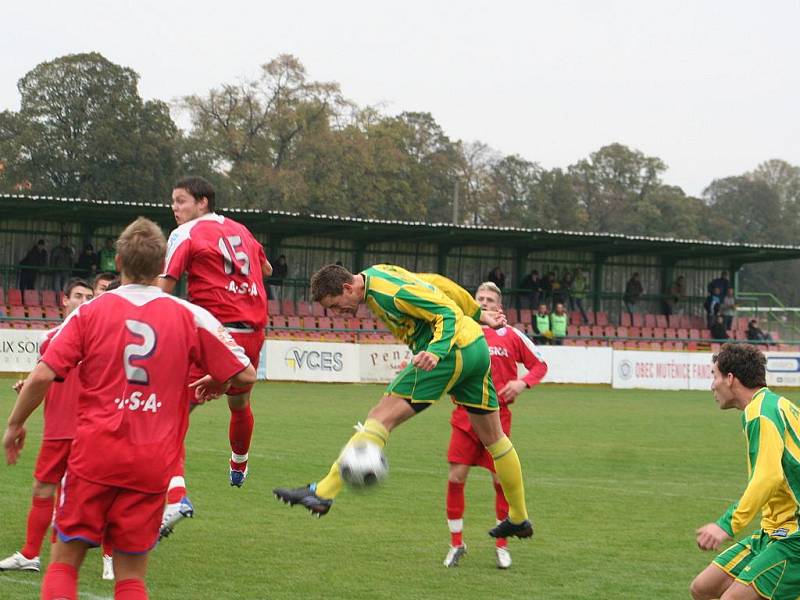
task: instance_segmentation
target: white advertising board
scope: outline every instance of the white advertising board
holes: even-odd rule
[[[712,380],[711,353],[646,352],[632,351],[615,351],[613,355],[613,379],[612,384],[614,388],[635,388],[685,390],[709,390]]]
[[[359,344],[359,361],[360,381],[365,382],[371,382],[388,383],[403,369],[409,364],[413,356],[408,346],[397,344]]]
[[[358,345],[354,344],[277,340],[269,340],[265,343],[266,359],[266,378],[272,380],[323,382],[360,382]]]
[[[0,372],[29,372],[36,365],[39,353],[39,343],[44,338],[45,330],[22,330],[0,329]]]
[[[610,384],[613,355],[613,349],[606,347],[576,347],[554,346],[537,346],[544,358],[548,366],[548,371],[542,382],[547,383]],[[520,367],[521,374],[527,373],[525,369]]]
[[[768,386],[782,387],[780,386],[793,387],[800,386],[800,354],[795,353],[775,352],[767,352],[766,377]]]

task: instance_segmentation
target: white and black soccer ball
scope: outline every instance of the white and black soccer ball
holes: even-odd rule
[[[372,442],[361,440],[348,445],[342,452],[339,458],[339,469],[342,479],[349,485],[355,488],[361,488],[373,486],[386,479],[388,472],[388,462],[381,448]]]

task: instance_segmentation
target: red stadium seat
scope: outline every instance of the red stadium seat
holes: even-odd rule
[[[277,300],[268,300],[268,315],[277,315],[281,314],[280,307],[280,302]]]
[[[595,324],[599,326],[605,326],[609,324],[608,316],[606,312],[602,311],[597,311],[595,314]]]
[[[678,315],[669,315],[668,318],[668,327],[674,329],[678,329],[680,326],[680,316]]]
[[[685,343],[681,341],[675,341],[674,343],[673,341],[673,346],[674,350],[679,351],[683,351],[685,348]]]
[[[293,300],[289,299],[285,299],[281,301],[280,314],[288,316],[293,316],[296,314]]]
[[[617,341],[612,341],[611,346],[614,350],[624,350],[625,346],[623,341],[615,340]]]
[[[591,327],[591,336],[597,338],[603,337],[604,336],[603,327],[602,327],[598,325],[594,325],[592,326]]]
[[[660,328],[665,329],[669,326],[667,317],[664,315],[659,315],[661,314],[655,316],[656,323],[656,327]]]
[[[339,330],[343,330],[347,328],[346,321],[343,317],[335,317],[332,319],[333,325],[333,329]]]
[[[361,318],[357,317],[352,317],[347,319],[346,324],[346,328],[352,330],[361,330]]]
[[[369,331],[375,331],[377,328],[377,319],[366,318],[361,320],[361,326],[362,330]]]
[[[631,327],[632,323],[631,317],[629,313],[623,311],[620,315],[620,325],[624,327]]]
[[[368,318],[372,315],[369,309],[365,304],[359,304],[358,309],[357,307],[356,317],[361,318]]]
[[[656,315],[647,313],[649,314],[644,314],[644,326],[652,328],[656,327]]]
[[[22,318],[26,318],[25,309],[22,305],[13,305],[9,307],[8,316]]]
[[[509,308],[504,311],[506,315],[508,323],[515,323],[520,321],[517,308]],[[523,309],[523,313],[524,311],[526,309]]]
[[[642,327],[641,332],[641,337],[644,338],[650,338],[654,337],[653,335],[653,331],[651,327]]]
[[[665,337],[671,339],[675,339],[677,336],[677,330],[674,328],[670,327],[665,329]]]
[[[49,306],[44,306],[44,315],[46,319],[53,321],[59,321],[61,318],[60,312],[57,308]]]
[[[614,326],[610,325],[606,325],[603,329],[603,335],[610,338],[616,336],[616,330]]]
[[[635,338],[642,337],[642,331],[640,327],[630,327],[628,336],[631,337]]]
[[[643,327],[644,325],[644,319],[641,313],[634,313],[632,317],[632,322],[633,326],[639,327]]]
[[[622,337],[624,338],[629,336],[629,334],[628,327],[622,326],[621,326],[616,329],[616,334],[618,337]]]
[[[279,315],[272,315],[270,318],[272,328],[286,328],[287,326],[286,317],[278,314]]]
[[[21,290],[14,288],[9,288],[7,295],[7,302],[9,306],[21,306],[23,303],[22,298],[22,294]]]
[[[23,291],[23,304],[26,306],[41,306],[41,301],[39,291],[37,290],[28,289]]]
[[[519,322],[523,323],[528,324],[532,323],[532,312],[528,310],[521,310],[519,316]]]
[[[313,316],[319,317],[326,316],[326,311],[324,307],[320,303],[316,302],[311,302],[311,311]]]
[[[711,350],[714,354],[715,353],[719,352],[721,349],[721,344],[716,342],[712,342],[711,345]]]
[[[687,329],[687,330],[691,328],[691,318],[687,315],[680,315],[679,320],[679,328]]]
[[[329,317],[323,317],[318,317],[318,328],[322,330],[331,329],[332,327],[332,319]]]
[[[45,307],[59,307],[60,294],[53,290],[44,290],[42,293],[42,305]]]
[[[6,302],[5,301],[5,292],[4,288],[0,287],[0,306],[5,306]]]
[[[578,335],[582,337],[590,337],[592,334],[591,327],[586,325],[581,325],[578,329]]]
[[[310,316],[312,315],[311,306],[309,302],[303,301],[298,301],[296,309],[297,309],[296,314],[301,317]]]
[[[287,316],[287,326],[289,329],[296,330],[302,329],[300,317],[294,316]]]
[[[578,330],[578,326],[574,325],[568,325],[567,330],[567,336],[571,337],[575,337],[579,335]]]
[[[670,351],[674,349],[674,345],[672,341],[664,341],[662,344],[662,350],[666,351]]]
[[[687,339],[689,338],[689,334],[688,330],[683,328],[679,328],[676,332],[676,337],[679,339]]]
[[[664,338],[665,336],[665,329],[660,327],[657,327],[653,329],[653,337],[656,338]]]
[[[304,316],[300,318],[303,329],[308,330],[313,330],[317,329],[317,324],[316,319],[312,316]]]
[[[689,338],[695,340],[700,339],[701,335],[699,329],[698,329],[693,328],[689,330]]]

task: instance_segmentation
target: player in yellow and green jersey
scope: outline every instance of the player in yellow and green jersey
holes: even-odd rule
[[[479,323],[495,327],[505,326],[505,317],[500,313],[484,312],[468,292],[447,278],[436,274],[414,273],[393,265],[377,265],[354,275],[341,266],[329,265],[317,272],[311,279],[312,298],[337,315],[355,315],[359,305],[365,303],[387,326],[394,335],[408,345],[414,354],[412,361],[389,385],[382,399],[369,413],[365,423],[348,443],[365,440],[384,448],[390,431],[448,393],[467,409],[474,430],[494,460],[495,469],[509,503],[509,516],[489,532],[494,538],[529,537],[534,533],[526,509],[520,462],[512,443],[503,432],[498,414],[498,401],[491,378],[489,350]],[[278,498],[291,505],[300,504],[319,517],[326,514],[343,485],[337,460],[326,476],[316,484],[299,488],[278,488],[273,491]]]
[[[693,599],[752,600],[767,598],[773,600],[794,600],[800,596],[800,515],[800,409],[793,403],[769,390],[765,380],[766,357],[752,345],[725,344],[713,358],[713,375],[712,392],[721,409],[737,408],[743,411],[742,422],[747,448],[749,479],[743,495],[715,522],[707,524],[697,530],[697,545],[704,550],[718,549],[723,542],[739,534],[760,511],[762,516],[759,529],[722,552],[690,585]]]

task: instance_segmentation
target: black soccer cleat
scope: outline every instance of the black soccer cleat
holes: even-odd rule
[[[300,504],[318,518],[328,513],[333,503],[333,499],[324,499],[320,497],[312,490],[311,485],[297,488],[276,488],[272,490],[275,497],[284,503],[293,506],[296,504]]]
[[[534,532],[532,523],[528,520],[524,520],[523,522],[517,524],[513,523],[507,518],[489,531],[489,535],[494,538],[506,538],[510,537],[527,538],[532,537]]]

